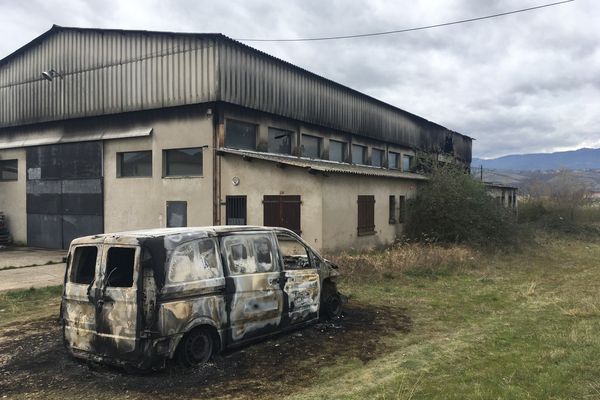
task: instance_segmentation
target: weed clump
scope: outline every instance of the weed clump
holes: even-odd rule
[[[518,244],[520,239],[519,230],[516,226],[516,217],[513,211],[501,205],[489,195],[483,183],[474,179],[462,169],[453,165],[439,165],[433,164],[430,168],[429,181],[420,187],[415,198],[409,201],[405,235],[414,240],[432,240],[438,242],[467,244],[477,246],[502,246]]]

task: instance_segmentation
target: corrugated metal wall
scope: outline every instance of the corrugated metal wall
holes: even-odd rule
[[[217,58],[214,38],[198,36],[131,32],[60,29],[30,49],[8,60],[0,66],[0,127],[4,127],[46,121],[123,112],[213,101],[216,93],[216,79],[215,75]],[[56,78],[51,82],[41,78],[41,72],[53,69],[63,74],[64,79]]]
[[[308,72],[220,35],[212,34],[200,35],[67,28],[55,27],[30,47],[0,63],[0,128],[37,122],[173,106],[220,100],[314,124],[425,150],[437,152],[443,150],[448,134],[453,137],[455,155],[465,161],[471,161],[471,139],[433,123]],[[64,78],[48,82],[40,77],[41,72],[52,68],[64,74]]]

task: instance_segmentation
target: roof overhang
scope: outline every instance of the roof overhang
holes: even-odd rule
[[[419,174],[377,167],[362,165],[357,165],[325,160],[318,160],[288,155],[284,155],[251,151],[226,148],[220,148],[216,151],[218,155],[235,155],[247,160],[257,159],[275,163],[281,166],[290,166],[305,169],[308,173],[337,174],[344,174],[391,178],[410,180],[426,181],[428,178]]]

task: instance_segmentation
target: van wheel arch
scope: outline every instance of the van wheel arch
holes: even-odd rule
[[[174,354],[175,358],[180,365],[187,367],[193,367],[198,366],[208,361],[213,355],[218,353],[221,348],[220,337],[215,327],[211,325],[201,324],[193,327],[187,331],[179,341]]]

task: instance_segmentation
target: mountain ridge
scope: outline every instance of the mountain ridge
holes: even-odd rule
[[[549,153],[539,153],[517,154],[508,155],[492,159],[487,159],[473,158],[471,165],[472,169],[483,167],[485,169],[511,170],[514,171],[557,170],[563,168],[574,170],[579,170],[600,169],[600,148],[583,148],[575,150]]]

